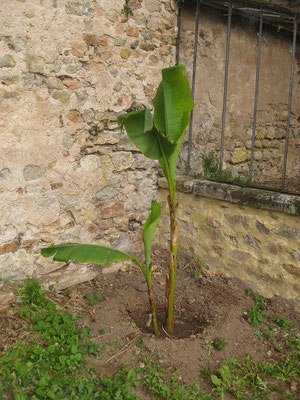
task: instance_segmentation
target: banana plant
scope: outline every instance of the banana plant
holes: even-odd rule
[[[120,115],[118,119],[119,125],[125,129],[129,137],[138,149],[147,157],[158,161],[167,179],[169,191],[168,200],[170,216],[170,253],[169,272],[166,276],[166,315],[165,330],[169,333],[174,327],[174,303],[176,280],[177,258],[177,243],[178,229],[177,214],[178,206],[176,198],[176,167],[179,150],[185,130],[190,120],[190,112],[194,105],[189,83],[184,74],[185,67],[181,65],[162,70],[162,80],[153,99],[154,109],[154,115],[146,108],[141,110]],[[41,250],[42,255],[46,257],[53,256],[54,260],[67,262],[71,260],[82,262],[88,262],[103,265],[126,259],[132,260],[141,270],[147,283],[150,308],[152,316],[153,327],[155,335],[159,335],[152,284],[151,249],[161,210],[160,205],[153,200],[151,207],[151,213],[144,225],[142,234],[145,251],[145,262],[143,266],[136,257],[112,248],[90,244],[70,244],[52,245]]]
[[[145,259],[144,265],[134,256],[113,248],[92,244],[72,244],[50,245],[49,247],[41,249],[42,256],[47,257],[53,256],[53,260],[67,262],[71,260],[81,262],[87,262],[102,266],[119,261],[126,260],[130,260],[136,264],[139,267],[145,278],[148,289],[148,294],[150,307],[150,311],[152,315],[153,330],[155,335],[159,336],[159,331],[155,307],[154,296],[152,286],[152,276],[151,253],[152,245],[161,211],[161,207],[156,201],[152,201],[151,208],[151,212],[143,227],[142,236],[144,245]]]
[[[177,216],[178,204],[176,198],[176,182],[175,182],[178,154],[185,130],[190,121],[190,112],[194,106],[193,98],[188,81],[184,74],[185,68],[182,64],[162,70],[162,80],[153,99],[154,109],[154,115],[147,108],[118,116],[118,122],[121,127],[124,126],[128,136],[138,149],[147,157],[158,161],[167,180],[169,192],[168,199],[170,218],[170,251],[169,272],[166,276],[166,312],[165,329],[168,333],[173,329],[174,323],[174,304],[176,281],[177,259],[177,248],[178,226]]]

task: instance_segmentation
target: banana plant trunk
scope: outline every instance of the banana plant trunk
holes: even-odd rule
[[[178,204],[174,192],[174,196],[168,196],[168,200],[170,216],[170,252],[169,269],[169,273],[166,277],[166,314],[165,329],[168,333],[172,331],[174,326],[174,304],[176,283],[177,261],[177,249],[178,229],[177,212],[178,208]]]
[[[148,291],[148,295],[150,307],[150,311],[152,316],[153,332],[154,332],[155,336],[159,336],[159,329],[156,315],[156,311],[155,307],[154,298],[152,287],[151,275],[150,274],[150,279],[147,279]]]

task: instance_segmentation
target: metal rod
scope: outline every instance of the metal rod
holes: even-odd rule
[[[282,182],[281,189],[284,190],[286,177],[287,160],[288,154],[288,144],[289,140],[290,124],[291,109],[292,103],[292,99],[293,83],[294,75],[295,55],[296,47],[297,25],[297,18],[295,15],[294,20],[293,41],[292,49],[291,64],[291,69],[290,82],[289,89],[288,110],[287,123],[286,136],[285,149],[284,156],[283,169]]]
[[[262,37],[263,15],[263,10],[261,10],[259,28],[259,36],[258,43],[257,58],[256,73],[255,94],[254,104],[253,119],[253,127],[252,132],[251,151],[250,164],[249,173],[249,182],[251,185],[252,181],[253,172],[254,150],[255,136],[256,130],[256,126],[257,108],[258,104],[259,84],[260,71],[261,51]]]
[[[179,63],[180,44],[181,38],[181,32],[182,14],[182,8],[183,4],[182,1],[179,1],[178,8],[177,25],[177,29],[176,48],[176,54],[175,65],[178,65]]]
[[[199,27],[200,5],[200,0],[197,0],[196,18],[195,27],[194,51],[193,67],[192,84],[192,94],[194,100],[195,87],[196,71],[197,63],[197,59],[198,37]],[[190,120],[188,138],[188,148],[187,169],[187,174],[191,173],[190,172],[191,153],[192,141],[193,119],[193,109],[190,114]]]
[[[228,18],[227,37],[226,48],[225,71],[224,85],[223,104],[222,121],[221,142],[220,152],[219,171],[219,179],[221,179],[222,175],[222,170],[224,151],[224,145],[225,127],[227,107],[227,96],[228,82],[229,60],[230,43],[231,27],[232,6],[231,1],[228,4]]]

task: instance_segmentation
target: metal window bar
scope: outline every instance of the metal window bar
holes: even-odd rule
[[[200,0],[197,0],[196,18],[195,27],[194,49],[193,69],[192,82],[192,96],[194,100],[195,86],[196,71],[197,63],[197,59],[198,39],[199,27],[200,5]],[[187,174],[191,173],[190,172],[191,165],[191,153],[192,141],[193,119],[193,109],[190,114],[190,120],[188,138],[188,148],[187,169]]]
[[[182,9],[183,5],[182,1],[179,1],[178,7],[177,26],[177,31],[176,46],[176,50],[175,65],[178,65],[179,63],[180,50],[181,32],[182,14]]]
[[[261,53],[262,34],[263,20],[263,11],[261,8],[259,27],[259,34],[258,45],[257,58],[256,73],[255,94],[254,104],[253,119],[252,139],[251,142],[251,155],[250,159],[249,176],[249,184],[253,183],[252,182],[253,173],[254,151],[255,136],[256,130],[256,126],[257,108],[258,104],[259,84],[260,69]]]
[[[224,154],[224,146],[225,126],[226,122],[227,104],[227,97],[228,81],[229,61],[230,45],[231,27],[231,23],[232,11],[233,7],[231,1],[229,1],[228,6],[228,18],[227,35],[226,48],[225,71],[224,85],[223,102],[222,122],[221,141],[220,149],[219,172],[219,178],[221,181],[222,177],[223,162]]]
[[[297,17],[300,13],[295,12],[273,6],[252,5],[248,7],[238,1],[228,1],[218,2],[211,0],[197,0],[197,9],[199,13],[199,3],[205,6],[214,7],[228,12],[227,40],[226,45],[225,73],[224,82],[222,124],[219,169],[219,180],[222,180],[222,169],[224,153],[224,143],[226,119],[227,107],[227,96],[229,61],[230,43],[231,25],[232,9],[237,14],[259,22],[259,47],[261,47],[262,29],[262,24],[269,24],[277,26],[281,29],[283,23],[287,29],[293,21],[294,26],[293,31],[292,61],[289,91],[288,110],[287,129],[285,147],[283,172],[281,189],[271,188],[277,191],[284,191],[285,186],[287,162],[289,133],[290,129],[290,121],[292,101],[293,81],[296,45],[297,27]],[[258,52],[256,72],[256,82],[253,121],[252,139],[251,148],[251,155],[249,175],[249,181],[250,187],[252,182],[254,153],[254,147],[256,124],[256,118],[258,98],[260,60],[261,48],[258,48]],[[193,117],[191,112],[191,122],[189,130],[187,173],[190,173],[190,162],[192,141]],[[195,40],[193,72],[193,82],[192,91],[194,97],[195,84],[196,58],[198,39],[198,32],[194,34],[197,40]],[[198,21],[199,15],[196,16],[196,30],[198,30]],[[178,46],[178,55],[175,60],[179,60],[179,43]],[[181,14],[180,21],[178,26],[180,27],[181,23]],[[271,189],[265,187],[263,189]]]
[[[296,47],[297,25],[297,19],[295,15],[294,20],[293,41],[292,49],[291,64],[291,70],[290,81],[289,90],[288,109],[287,126],[286,133],[285,150],[284,154],[283,171],[282,179],[281,190],[284,190],[285,186],[286,176],[287,161],[288,153],[288,143],[289,141],[290,123],[291,110],[292,102],[293,80],[294,76],[295,54]]]

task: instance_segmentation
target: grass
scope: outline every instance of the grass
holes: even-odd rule
[[[211,179],[218,180],[233,182],[243,185],[249,184],[249,178],[240,173],[235,176],[232,171],[228,169],[222,170],[221,178],[219,175],[219,163],[213,150],[208,153],[203,153],[201,157],[202,161],[202,165],[203,171],[204,176]]]
[[[268,317],[267,311],[268,301],[249,290],[247,294],[253,298],[254,306],[248,310],[250,329],[255,329],[258,340],[265,340],[277,355],[276,360],[256,362],[249,354],[239,360],[233,356],[223,361],[212,371],[208,365],[199,365],[199,378],[187,386],[182,382],[177,372],[162,365],[163,355],[146,350],[142,336],[135,340],[135,347],[148,355],[140,360],[134,360],[135,364],[130,367],[122,366],[118,373],[113,376],[103,376],[87,366],[87,356],[100,359],[108,346],[110,348],[120,345],[112,339],[107,345],[100,347],[89,340],[89,330],[78,326],[74,315],[67,311],[59,310],[55,303],[48,298],[37,281],[29,280],[19,292],[22,303],[19,309],[19,315],[27,332],[26,340],[16,342],[5,349],[0,358],[0,399],[31,400],[49,399],[60,400],[91,400],[95,399],[136,400],[140,399],[136,393],[137,387],[150,399],[175,400],[201,400],[226,399],[229,392],[235,399],[248,400],[260,400],[287,399],[296,400],[299,393],[300,361],[300,337],[293,328],[293,322],[277,314]],[[209,343],[209,352],[222,352],[228,343],[221,337]],[[100,335],[106,333],[101,329]],[[96,296],[97,302],[102,300]]]

